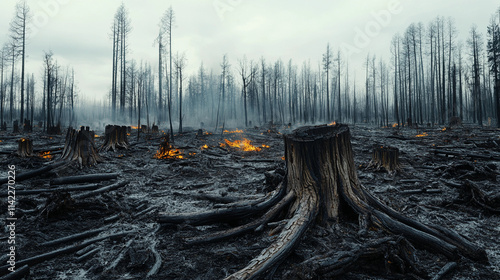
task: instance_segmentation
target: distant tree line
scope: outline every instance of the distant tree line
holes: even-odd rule
[[[184,125],[217,129],[229,126],[251,126],[269,124],[294,124],[343,122],[352,123],[368,123],[382,126],[397,125],[446,125],[453,116],[480,125],[500,125],[500,10],[493,15],[485,37],[475,26],[471,27],[466,43],[457,41],[457,32],[453,19],[439,17],[425,25],[421,23],[411,23],[403,33],[394,35],[390,45],[391,57],[384,59],[370,53],[363,64],[364,77],[354,76],[348,60],[340,50],[334,51],[328,42],[319,62],[308,61],[297,64],[292,59],[271,61],[263,57],[251,59],[244,57],[235,59],[233,64],[228,54],[222,55],[219,69],[207,69],[201,61],[197,73],[186,73],[187,57],[175,47],[175,12],[170,6],[159,20],[158,35],[153,39],[158,49],[158,62],[138,61],[130,58],[129,37],[132,31],[132,24],[126,6],[121,3],[113,17],[110,36],[112,43],[112,70],[110,90],[104,103],[94,101],[92,113],[86,116],[134,125],[168,124],[173,139],[174,128],[182,133]],[[37,83],[34,74],[25,75],[25,55],[31,15],[26,0],[17,4],[10,28],[10,39],[0,50],[0,121],[26,120],[42,122],[44,129],[59,125],[74,125],[77,91],[74,71],[67,67],[61,69],[51,51],[43,53],[43,73]]]

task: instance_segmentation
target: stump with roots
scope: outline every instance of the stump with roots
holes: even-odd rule
[[[259,278],[286,258],[298,244],[309,227],[316,223],[327,226],[341,221],[343,217],[351,218],[355,216],[367,226],[377,227],[395,235],[401,235],[414,244],[434,252],[440,253],[451,259],[455,259],[462,255],[478,261],[488,260],[485,251],[457,233],[439,226],[424,224],[403,216],[380,201],[365,190],[359,182],[354,164],[349,128],[345,125],[303,127],[284,137],[287,172],[284,180],[276,190],[259,200],[236,203],[226,208],[194,214],[173,214],[160,213],[157,221],[161,223],[186,223],[194,225],[232,221],[258,214],[259,218],[247,224],[225,231],[185,240],[190,244],[218,240],[256,229],[260,229],[288,207],[288,219],[282,231],[270,246],[265,249],[244,268],[227,277],[226,279],[250,279]]]
[[[97,163],[102,162],[102,159],[99,155],[97,150],[95,146],[95,135],[94,131],[90,131],[88,126],[87,128],[81,127],[79,132],[69,126],[66,136],[65,145],[62,154],[61,158],[65,160],[73,161],[77,161],[80,167],[97,165]]]
[[[99,150],[109,151],[111,148],[114,152],[119,149],[128,149],[129,145],[127,137],[127,126],[107,125],[105,128],[105,138],[104,142]]]
[[[33,155],[33,143],[31,139],[25,138],[21,138],[23,139],[17,140],[18,144],[18,148],[17,153],[20,157],[29,157]]]
[[[393,174],[400,170],[399,155],[399,149],[390,147],[375,147],[372,153],[372,159],[368,167],[373,167],[378,170],[384,168],[389,174]]]

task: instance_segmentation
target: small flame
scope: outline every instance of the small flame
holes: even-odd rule
[[[42,158],[49,159],[49,160],[53,158],[53,156],[50,151],[45,151],[47,152],[42,152],[38,155]]]
[[[161,159],[182,159],[185,157],[182,155],[182,151],[178,149],[172,149],[170,145],[170,149],[165,149],[161,148],[159,151],[158,150],[154,156],[154,158]]]
[[[95,139],[96,138],[97,138],[101,137],[97,134],[94,134]]]
[[[398,126],[398,123],[395,123],[391,126],[394,128]]]
[[[285,156],[282,156],[281,159],[284,160],[285,160]]]
[[[210,147],[206,144],[204,145],[199,149],[203,150],[207,149]]]
[[[336,124],[335,120],[334,122],[329,123],[328,126],[335,126]]]
[[[243,130],[235,129],[237,130],[232,131],[224,130],[224,133],[230,134],[239,133],[243,133]]]
[[[416,137],[424,137],[428,136],[428,133],[427,132],[423,132],[423,133],[416,135]]]
[[[265,144],[262,144],[262,147],[265,148],[270,148],[270,146]]]
[[[260,147],[256,147],[251,144],[251,141],[245,138],[242,140],[236,140],[232,142],[227,139],[223,140],[226,142],[224,143],[220,143],[220,146],[223,147],[227,146],[241,149],[244,151],[261,151],[261,149]]]
[[[135,129],[136,130],[140,128],[137,126],[131,126],[131,129]]]
[[[447,130],[447,128],[445,126],[441,131],[443,132]]]

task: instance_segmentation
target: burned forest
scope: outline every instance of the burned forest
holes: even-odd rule
[[[218,0],[195,8],[189,1],[172,5],[155,0],[142,5],[127,0],[119,4],[88,1],[102,6],[93,19],[82,19],[91,9],[78,1],[21,1],[0,4],[10,15],[5,25],[1,19],[0,50],[0,217],[5,221],[1,237],[0,279],[227,279],[291,279],[406,279],[425,280],[468,279],[500,279],[500,50],[500,7],[482,3],[469,10],[475,20],[468,24],[469,14],[437,4],[435,10],[450,16],[416,14],[416,3],[378,0],[362,8],[346,4],[292,4],[288,12],[271,3],[236,1]],[[339,20],[337,9],[353,15]]]

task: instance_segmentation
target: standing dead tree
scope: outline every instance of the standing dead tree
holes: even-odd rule
[[[77,131],[70,127],[67,132],[66,137],[64,149],[61,158],[65,160],[74,161],[78,161],[79,167],[87,166],[91,166],[95,165],[99,162],[102,162],[102,159],[99,155],[97,150],[95,147],[94,135],[95,137],[94,131],[90,131],[88,126],[87,128],[81,127],[79,131]]]
[[[281,262],[292,252],[308,229],[314,224],[326,225],[341,221],[341,217],[349,217],[355,213],[361,221],[365,221],[364,226],[380,228],[392,234],[401,235],[414,244],[444,255],[450,259],[457,259],[461,254],[475,260],[487,260],[486,252],[455,232],[436,225],[426,225],[403,216],[367,192],[359,182],[354,164],[349,128],[345,125],[303,127],[284,137],[287,173],[280,187],[264,199],[243,203],[236,203],[231,207],[224,209],[218,209],[199,214],[186,214],[172,215],[160,213],[157,221],[163,223],[187,223],[196,225],[240,219],[251,215],[265,212],[260,218],[246,225],[240,226],[238,232],[230,234],[233,230],[217,233],[220,236],[231,236],[246,231],[243,229],[262,227],[289,203],[288,214],[289,218],[279,235],[269,247],[265,249],[244,268],[225,279],[252,279],[260,277]],[[213,234],[206,239],[212,241]]]

